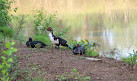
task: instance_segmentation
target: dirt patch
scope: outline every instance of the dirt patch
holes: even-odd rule
[[[106,58],[105,57],[99,58],[103,60],[101,61],[92,61],[84,59],[83,58],[82,60],[80,55],[73,55],[72,51],[68,49],[64,50],[56,49],[55,48],[52,50],[49,48],[36,49],[26,48],[27,47],[23,44],[22,43],[21,47],[17,47],[18,49],[18,51],[16,55],[18,56],[19,61],[21,65],[20,69],[27,68],[32,69],[33,73],[33,77],[38,76],[37,71],[41,70],[41,73],[45,73],[42,77],[47,79],[47,81],[51,81],[56,79],[56,75],[61,75],[65,73],[63,72],[68,72],[68,73],[72,72],[72,69],[77,69],[79,73],[83,76],[90,76],[91,78],[91,80],[89,81],[137,81],[137,76],[136,78],[137,73],[137,69],[132,70],[128,67],[126,65],[124,62],[115,60],[116,59]],[[17,79],[20,80],[20,78]]]

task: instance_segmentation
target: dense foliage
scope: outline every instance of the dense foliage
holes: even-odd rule
[[[15,32],[11,27],[10,29],[9,24],[11,20],[11,16],[12,16],[9,12],[11,9],[11,4],[14,2],[10,0],[0,0],[0,37],[4,39],[4,41],[6,37],[12,38],[14,36],[14,32]],[[15,8],[14,10],[16,13],[17,8]]]
[[[1,59],[0,60],[1,60],[0,65],[0,72],[1,70],[0,75],[2,81],[9,81],[10,77],[9,78],[10,74],[9,76],[10,70],[12,65],[11,65],[13,62],[13,58],[11,57],[13,57],[12,53],[17,51],[17,49],[13,48],[13,45],[16,43],[14,42],[11,43],[7,42],[5,47],[7,48],[3,50],[1,54],[0,52]]]
[[[12,28],[8,27],[1,27],[0,29],[0,33],[3,37],[5,41],[6,36],[7,37],[12,38],[14,36],[14,32],[15,32]]]
[[[54,14],[47,15],[45,14],[41,11],[37,11],[34,17],[35,17],[34,21],[34,25],[36,33],[37,34],[45,34],[46,30],[48,27],[53,27],[51,28],[56,27],[57,27],[56,24],[57,26],[56,21],[56,15]]]
[[[10,21],[11,20],[9,14],[10,6],[12,2],[13,1],[5,0],[0,0],[0,27],[7,26],[7,25]]]

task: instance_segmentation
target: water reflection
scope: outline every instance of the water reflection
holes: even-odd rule
[[[123,16],[125,14],[118,13],[120,14],[116,14],[118,19],[116,20],[112,18],[105,18],[104,13],[103,15],[101,14],[91,15],[87,15],[83,17],[83,22],[80,23],[83,23],[83,26],[81,26],[75,27],[74,31],[79,31],[79,33],[75,33],[75,34],[79,36],[73,37],[75,38],[80,41],[80,40],[84,40],[87,39],[91,41],[95,40],[96,41],[101,43],[102,45],[100,51],[104,51],[110,49],[115,49],[112,51],[116,51],[117,55],[118,53],[117,49],[118,50],[123,50],[125,55],[129,54],[128,53],[128,52],[132,52],[134,48],[135,51],[137,47],[137,35],[136,31],[137,27],[137,23],[132,23],[135,21],[130,21],[131,19],[131,15],[129,13],[127,17]],[[112,21],[109,21],[109,19],[112,19]],[[120,56],[120,51],[119,54]],[[71,32],[73,33],[75,32]],[[124,17],[121,17],[122,16]],[[110,52],[111,54],[111,51]]]
[[[109,43],[108,44],[111,48],[114,44],[114,39],[113,30],[111,29],[104,29],[103,34],[103,40],[105,44]]]

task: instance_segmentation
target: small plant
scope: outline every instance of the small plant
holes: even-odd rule
[[[131,53],[128,54],[130,55],[124,58],[122,58],[123,61],[129,65],[127,66],[131,66],[132,70],[134,68],[137,63],[137,51],[134,51],[133,49],[133,54]]]
[[[38,76],[39,77],[36,77],[32,78],[32,81],[46,81],[46,79],[42,79],[42,78]]]
[[[3,81],[8,81],[9,79],[9,70],[11,67],[11,63],[13,62],[12,53],[17,51],[18,50],[12,47],[15,43],[16,42],[9,43],[8,41],[6,44],[6,48],[3,52],[2,50],[1,56],[2,62],[0,65],[1,73],[0,74],[2,74],[1,79]]]
[[[10,79],[11,80],[16,80],[17,77],[20,76],[20,70],[19,69],[20,65],[17,59],[17,56],[16,55],[12,55],[13,61],[11,64],[11,67],[9,68],[10,74],[9,73],[10,77],[9,75]]]
[[[45,73],[44,71],[44,73],[42,72],[41,71],[41,70],[28,67],[25,68],[24,67],[21,71],[20,69],[20,74],[19,72],[21,81],[46,81],[46,79],[44,78],[42,78]],[[37,73],[36,74],[38,75],[34,77],[33,74]],[[39,67],[36,65],[32,65],[37,68]],[[31,66],[31,65],[30,64],[30,66]]]
[[[73,40],[69,42],[69,45],[72,50],[73,48],[73,47],[77,45],[78,44],[79,44],[84,47],[86,51],[85,50],[85,55],[90,56],[98,56],[98,53],[94,51],[96,46],[97,46],[97,43],[93,42],[89,42],[88,40],[84,41],[82,40],[79,42],[75,41],[77,40]]]
[[[45,32],[48,27],[53,27],[51,28],[56,27],[56,16],[57,15],[53,14],[48,15],[44,14],[44,12],[40,10],[38,10],[37,12],[36,10],[36,15],[33,17],[35,17],[34,21],[34,25],[36,33],[37,34],[43,34],[47,33]]]
[[[36,35],[43,35],[47,34],[46,31],[46,30],[48,27],[52,27],[54,31],[54,34],[58,36],[62,37],[66,36],[63,34],[67,33],[67,31],[71,28],[67,26],[68,27],[60,28],[59,26],[58,19],[57,21],[56,14],[45,14],[44,12],[39,10],[40,11],[36,11],[36,15],[33,17],[35,17],[34,22],[34,24]]]
[[[79,73],[77,70],[78,69],[72,69],[72,72],[68,74],[67,72],[63,72],[68,75],[58,75],[56,76],[57,80],[61,81],[65,80],[70,81],[68,80],[72,79],[80,81],[86,81],[92,79],[88,76],[85,77],[80,74]]]

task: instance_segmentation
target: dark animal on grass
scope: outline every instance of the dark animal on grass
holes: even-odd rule
[[[53,29],[49,27],[48,29],[47,27],[47,31],[49,31],[49,38],[52,43],[53,44],[57,46],[58,46],[58,49],[60,45],[63,46],[69,47],[70,48],[68,45],[66,40],[57,36],[56,37],[53,33]]]
[[[26,43],[27,47],[36,48],[43,48],[47,45],[46,44],[40,41],[32,41],[32,38],[30,36],[29,39]]]
[[[73,49],[73,53],[76,54],[80,54],[81,55],[85,53],[85,51],[84,47],[80,46],[82,45],[77,44]]]

